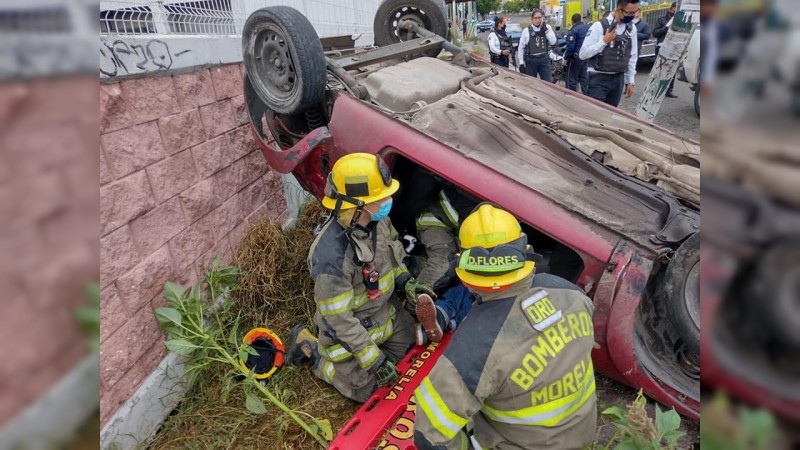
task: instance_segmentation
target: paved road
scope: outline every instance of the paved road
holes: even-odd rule
[[[694,110],[694,92],[689,89],[688,83],[675,81],[674,92],[679,97],[674,99],[664,98],[658,114],[655,119],[655,123],[684,137],[699,141],[700,120]],[[636,88],[633,96],[629,99],[624,98],[620,104],[620,108],[630,112],[634,112],[647,82],[652,64],[643,63],[638,66],[636,81]]]

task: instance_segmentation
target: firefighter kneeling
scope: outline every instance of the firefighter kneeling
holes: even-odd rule
[[[473,422],[473,439],[481,448],[582,449],[592,442],[597,422],[594,374],[590,354],[594,343],[591,301],[580,288],[565,280],[549,274],[535,274],[535,261],[541,257],[533,252],[518,221],[509,213],[484,202],[465,220],[459,230],[460,256],[455,270],[459,278],[479,300],[457,330],[445,352],[415,392],[418,409],[415,426],[415,446],[421,450],[436,448],[468,448],[468,438],[464,430],[469,421]]]

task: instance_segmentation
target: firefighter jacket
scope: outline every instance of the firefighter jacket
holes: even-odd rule
[[[436,201],[428,205],[424,212],[416,218],[416,227],[418,231],[427,228],[435,227],[440,228],[444,228],[452,230],[457,230],[459,223],[459,212],[450,200],[445,190],[440,190],[437,195]]]
[[[484,296],[458,328],[445,352],[415,392],[418,411],[415,426],[415,445],[420,449],[468,449],[468,438],[463,429],[471,419],[473,423],[473,438],[483,449],[581,449],[590,444],[594,436],[597,418],[594,375],[590,353],[593,346],[592,303],[576,285],[552,275],[540,274],[522,280],[503,293]]]
[[[388,218],[376,223],[372,222],[367,228],[357,226],[352,233],[352,244],[340,222],[332,220],[323,228],[310,249],[308,263],[314,283],[314,297],[316,305],[315,322],[319,329],[319,354],[323,359],[333,362],[340,362],[356,358],[361,368],[368,370],[378,367],[386,357],[378,346],[388,340],[393,334],[393,321],[399,301],[394,296],[396,277],[408,272],[402,261],[404,253],[402,245],[397,239],[397,233]],[[364,263],[373,263],[378,273],[377,288],[380,292],[376,299],[370,300],[365,284]]]

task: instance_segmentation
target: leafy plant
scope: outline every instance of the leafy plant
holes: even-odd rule
[[[93,353],[98,353],[100,348],[100,300],[99,285],[96,283],[91,283],[86,288],[88,302],[88,306],[78,308],[75,312],[75,318],[81,328],[89,338],[89,344]]]
[[[620,406],[615,406],[605,409],[602,414],[607,415],[616,428],[615,433],[603,449],[626,450],[656,450],[667,449],[671,450],[676,448],[678,439],[686,433],[679,430],[681,419],[677,412],[673,409],[665,412],[661,410],[659,406],[655,404],[655,421],[648,415],[645,408],[647,401],[640,390],[635,400],[624,411]]]
[[[779,436],[779,432],[776,420],[767,410],[755,410],[742,406],[734,409],[725,393],[718,392],[710,402],[705,402],[701,411],[701,424],[700,433],[701,447],[710,450],[765,450],[775,448]]]
[[[254,378],[252,372],[245,373],[238,360],[247,360],[248,354],[258,354],[252,347],[241,342],[239,332],[240,314],[234,314],[229,296],[238,286],[239,269],[232,266],[221,267],[218,257],[213,262],[203,279],[190,288],[184,289],[173,283],[165,283],[165,296],[168,306],[156,309],[155,315],[164,330],[171,338],[164,343],[170,351],[188,358],[185,371],[190,385],[194,383],[199,375],[212,363],[220,363],[228,367],[234,374],[244,378],[245,407],[252,413],[258,415],[267,413],[264,398],[285,413],[323,447],[333,438],[330,423],[326,420],[321,420],[304,413],[294,411],[269,389]],[[225,402],[234,387],[232,375],[222,393]],[[307,415],[311,424],[298,415]]]

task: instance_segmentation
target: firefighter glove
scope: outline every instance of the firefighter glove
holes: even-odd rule
[[[392,384],[399,379],[398,371],[394,363],[391,362],[388,358],[384,358],[384,361],[380,364],[375,372],[375,376],[377,383],[378,387],[383,387],[388,386]]]

